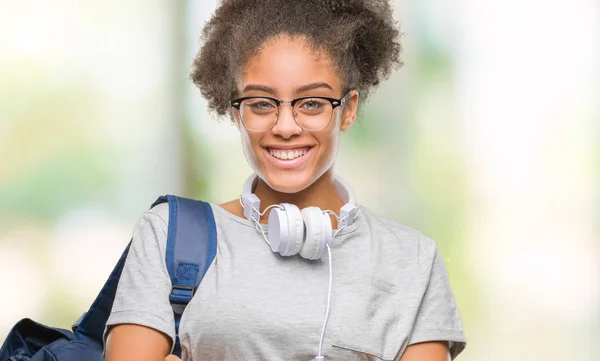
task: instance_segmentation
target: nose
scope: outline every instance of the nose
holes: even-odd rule
[[[279,135],[285,139],[289,139],[294,135],[298,135],[302,133],[302,128],[298,126],[295,120],[292,106],[289,104],[281,103],[279,107],[279,113],[277,122],[271,131],[275,134]]]

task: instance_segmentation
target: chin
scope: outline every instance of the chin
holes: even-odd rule
[[[310,172],[291,172],[264,172],[261,177],[269,187],[278,192],[285,193],[297,193],[309,187],[317,179],[312,179]]]

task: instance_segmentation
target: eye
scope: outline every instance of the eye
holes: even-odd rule
[[[301,100],[297,106],[302,110],[311,111],[315,111],[324,108],[329,102],[323,99],[315,98],[307,98],[309,99],[305,99]]]
[[[255,110],[263,111],[272,110],[277,108],[277,106],[272,100],[262,98],[258,98],[254,99],[248,99],[245,104]]]

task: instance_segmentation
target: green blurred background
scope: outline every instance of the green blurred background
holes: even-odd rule
[[[380,88],[363,109],[358,124],[344,135],[335,169],[351,183],[360,202],[378,213],[415,227],[437,241],[444,257],[469,342],[459,360],[598,360],[600,328],[600,194],[599,190],[600,84],[600,5],[594,0],[547,1],[397,0],[396,12],[405,33],[405,67]],[[160,1],[0,0],[0,335],[1,341],[14,323],[24,317],[67,328],[92,301],[127,242],[137,218],[158,195],[172,193],[220,203],[237,197],[250,170],[245,162],[235,126],[207,115],[204,101],[187,79],[202,27],[216,6],[216,0]]]

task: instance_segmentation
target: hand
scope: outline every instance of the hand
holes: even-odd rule
[[[174,355],[168,355],[165,359],[164,361],[183,361],[180,358]]]

